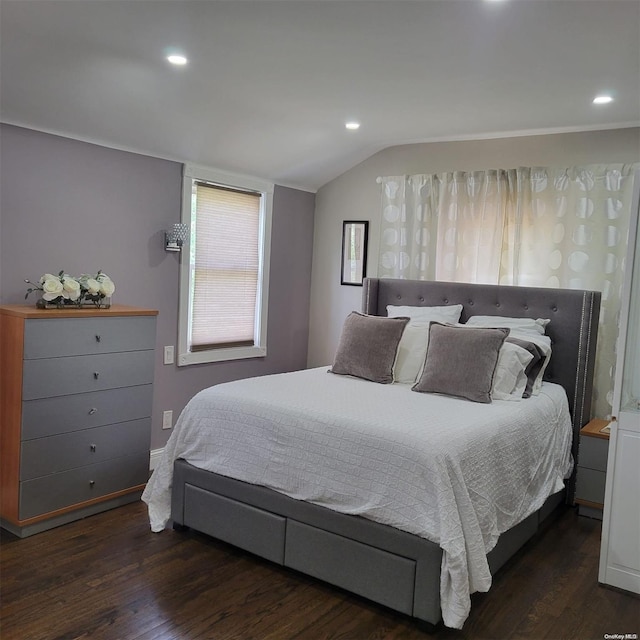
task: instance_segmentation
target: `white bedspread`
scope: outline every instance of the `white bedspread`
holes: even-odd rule
[[[277,490],[293,498],[308,501],[344,513],[355,514],[410,532],[439,544],[443,550],[441,593],[442,618],[447,626],[461,628],[470,610],[470,593],[489,590],[491,580],[486,555],[495,545],[499,535],[540,507],[548,496],[560,490],[573,465],[570,454],[571,428],[565,392],[560,386],[544,383],[540,395],[520,402],[495,401],[488,405],[442,396],[412,392],[408,385],[383,385],[329,373],[323,368],[231,382],[206,389],[195,396],[182,413],[142,497],[148,504],[152,531],[161,531],[169,520],[173,461],[180,457],[197,467]]]

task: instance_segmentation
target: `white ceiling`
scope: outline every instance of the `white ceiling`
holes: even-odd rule
[[[1,0],[0,109],[2,121],[147,154],[239,172],[312,191],[384,147],[407,143],[632,126],[640,124],[640,0],[444,0],[404,1],[256,0]],[[183,51],[190,61],[186,68],[171,67],[163,57],[172,46]],[[593,96],[609,91],[615,99],[609,106],[592,105]],[[343,125],[348,118],[362,121],[359,131],[348,132]]]

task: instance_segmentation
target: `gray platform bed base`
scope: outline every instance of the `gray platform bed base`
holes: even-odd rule
[[[295,500],[266,488],[249,484],[195,468],[182,459],[175,462],[172,496],[172,521],[177,528],[188,527],[207,534],[272,561],[335,585],[431,625],[441,622],[440,599],[440,572],[442,552],[438,545],[417,536],[363,518],[338,513],[322,507]],[[553,343],[553,355],[544,379],[561,384],[567,390],[574,432],[573,451],[576,460],[579,430],[589,419],[600,292],[382,279],[365,279],[362,311],[374,315],[386,315],[386,305],[434,306],[463,303],[462,322],[472,315],[491,315],[551,318],[547,329]],[[501,536],[496,547],[487,556],[493,574],[528,540],[537,532],[541,524],[565,498],[564,491],[550,497],[542,508]],[[571,497],[573,483],[569,483],[569,493]]]

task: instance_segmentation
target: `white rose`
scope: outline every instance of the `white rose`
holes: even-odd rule
[[[49,273],[45,273],[40,279],[40,283],[42,284],[47,280],[54,280],[58,279],[58,277],[54,275]]]
[[[111,297],[115,290],[115,286],[112,280],[106,276],[101,277],[99,284],[100,284],[100,292],[107,297]]]
[[[87,278],[83,283],[89,294],[94,295],[100,292],[100,283],[96,279],[92,278]]]
[[[80,288],[80,284],[74,278],[65,276],[63,284],[63,288],[69,299],[74,301],[78,299],[81,292]]]
[[[42,283],[43,299],[49,301],[53,300],[61,296],[64,290],[62,282],[56,277],[52,276],[53,277],[45,279]]]

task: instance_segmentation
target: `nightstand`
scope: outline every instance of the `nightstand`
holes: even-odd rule
[[[602,520],[603,512],[609,439],[609,433],[601,430],[609,424],[609,420],[593,419],[580,430],[579,448],[577,466],[577,478],[575,496],[575,502],[578,506],[578,514]]]

